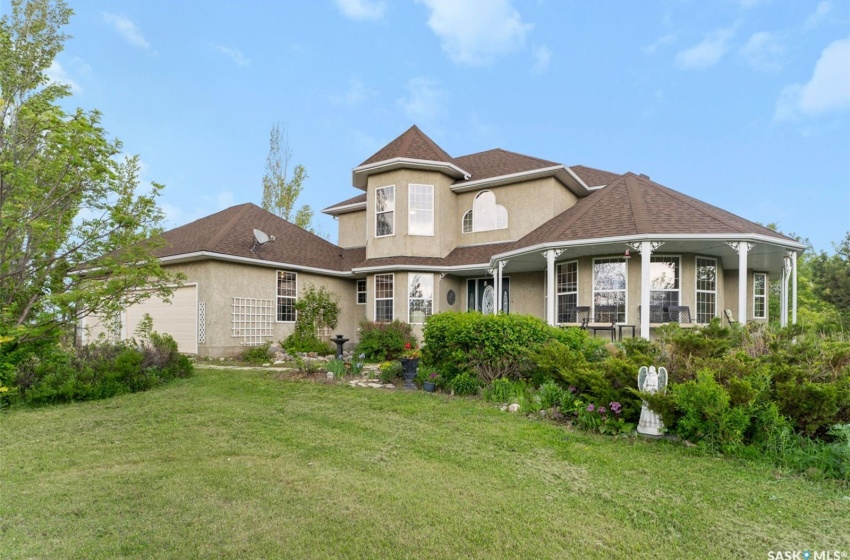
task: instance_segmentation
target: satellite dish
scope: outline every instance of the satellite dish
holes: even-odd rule
[[[258,229],[253,229],[254,243],[251,249],[251,253],[256,252],[256,248],[265,244],[270,241],[274,241],[275,240],[274,236],[270,236]]]

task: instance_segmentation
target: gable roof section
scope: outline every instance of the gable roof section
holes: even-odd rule
[[[457,181],[455,185],[461,185],[465,182],[516,174],[528,171],[550,168],[562,165],[562,164],[497,148],[456,158],[458,165],[470,172],[470,178],[465,181]]]
[[[163,233],[161,237],[166,241],[166,245],[156,250],[155,255],[161,259],[174,260],[178,257],[192,258],[201,254],[212,258],[216,256],[255,260],[259,264],[265,261],[301,267],[348,273],[353,265],[365,259],[365,248],[345,250],[251,203],[247,203],[228,208],[219,212]],[[258,229],[275,238],[274,242],[269,242],[251,251],[253,244],[253,229]]]
[[[607,171],[580,165],[569,166],[570,168],[589,188],[598,187],[610,184],[621,175]]]
[[[419,169],[441,172],[455,179],[461,179],[468,177],[469,173],[458,166],[453,158],[441,148],[415,125],[413,126],[361,164],[352,171],[352,183],[355,187],[365,190],[368,182],[369,174],[380,173],[402,168]]]
[[[454,162],[453,158],[441,148],[415,125],[413,125],[401,135],[392,141],[358,166],[365,166],[384,161],[400,158],[446,162]]]
[[[626,173],[604,188],[578,201],[575,205],[531,232],[515,243],[508,251],[513,251],[542,244],[638,235],[687,235],[754,234],[797,243],[793,239],[726,211],[658,184],[643,176]]]
[[[353,212],[365,209],[367,201],[367,195],[364,193],[359,195],[338,203],[337,203],[322,210],[323,213],[335,216],[346,213]]]

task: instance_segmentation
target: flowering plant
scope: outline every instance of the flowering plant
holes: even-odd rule
[[[420,350],[414,346],[409,342],[406,342],[404,348],[404,350],[401,355],[402,359],[419,359],[421,355]]]

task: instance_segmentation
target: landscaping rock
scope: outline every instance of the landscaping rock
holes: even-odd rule
[[[519,412],[520,408],[520,404],[514,403],[508,406],[508,411],[512,413],[514,413]]]

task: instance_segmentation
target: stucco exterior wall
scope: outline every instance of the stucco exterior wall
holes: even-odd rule
[[[366,209],[360,211],[347,213],[337,216],[338,232],[338,245],[343,248],[362,247],[366,245]]]
[[[281,341],[293,332],[294,322],[276,322],[277,270],[286,270],[216,261],[171,265],[168,270],[184,272],[188,282],[195,282],[198,286],[198,301],[205,303],[205,341],[197,346],[199,356],[221,357],[237,355],[244,350],[241,338],[232,336],[232,297],[271,300],[273,304],[272,341]],[[296,293],[299,298],[304,288],[310,283],[317,288],[324,287],[337,296],[341,311],[337,328],[333,331],[342,333],[356,342],[356,326],[363,317],[363,306],[354,305],[356,298],[356,280],[324,276],[292,270],[287,271],[296,273]]]
[[[453,240],[445,233],[450,226],[448,222],[455,213],[455,195],[450,190],[451,178],[438,172],[414,170],[397,170],[369,176],[367,188],[366,233],[367,258],[376,258],[398,256],[442,257],[448,254],[454,247]],[[409,214],[408,197],[410,184],[434,185],[434,236],[415,235],[408,235],[408,222]],[[395,187],[394,234],[389,236],[375,238],[375,211],[376,189],[392,185]]]
[[[530,181],[490,188],[483,187],[479,190],[457,194],[457,207],[453,222],[447,227],[454,236],[456,245],[470,245],[493,242],[517,240],[575,204],[578,198],[554,178],[549,177]],[[505,207],[508,214],[508,229],[462,234],[462,219],[465,213],[472,209],[474,199],[480,192],[488,189],[494,194],[497,204]]]

